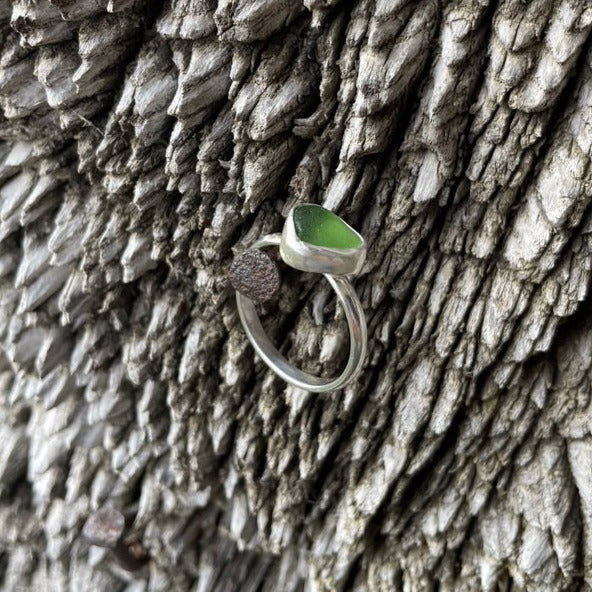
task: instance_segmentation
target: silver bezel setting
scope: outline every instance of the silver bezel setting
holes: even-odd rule
[[[367,248],[364,238],[354,229],[341,219],[342,223],[362,241],[360,247],[345,249],[336,249],[309,244],[299,239],[296,233],[293,216],[295,208],[303,206],[314,206],[321,207],[316,204],[305,203],[294,206],[290,211],[283,227],[279,249],[280,256],[286,264],[296,269],[307,272],[329,274],[337,276],[354,275],[360,271],[365,261]]]

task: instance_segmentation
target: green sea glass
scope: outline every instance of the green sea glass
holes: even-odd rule
[[[359,235],[353,230],[335,214],[318,205],[303,205],[295,207],[293,214],[294,227],[298,238],[305,243],[317,246],[335,249],[354,249],[362,246],[362,241]]]

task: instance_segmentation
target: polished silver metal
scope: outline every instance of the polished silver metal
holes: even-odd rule
[[[298,369],[287,361],[273,344],[263,329],[254,304],[251,300],[237,291],[236,298],[240,318],[248,338],[264,362],[277,374],[287,382],[310,392],[326,392],[336,390],[343,387],[356,377],[361,369],[365,359],[367,347],[367,329],[364,311],[355,290],[345,274],[335,273],[343,269],[360,269],[366,250],[364,242],[362,260],[357,256],[355,266],[350,256],[349,262],[340,266],[335,260],[331,264],[325,259],[326,253],[318,253],[319,248],[313,247],[307,253],[302,251],[300,256],[309,258],[305,271],[322,273],[334,290],[344,310],[349,329],[350,349],[348,360],[344,370],[338,377],[329,379],[318,377]],[[298,269],[303,269],[292,264],[293,259],[286,261],[283,256],[286,250],[282,254],[282,246],[288,244],[288,253],[294,253],[291,230],[280,234],[267,235],[257,241],[251,248],[259,249],[271,246],[280,246],[280,254],[286,263]],[[338,259],[341,252],[333,253],[333,259]]]
[[[296,269],[308,272],[336,275],[352,275],[360,272],[366,257],[366,243],[362,236],[350,226],[342,221],[345,226],[359,238],[361,245],[355,248],[338,249],[313,245],[300,240],[297,235],[293,217],[295,208],[291,208],[284,224],[280,246],[280,256],[285,263]],[[315,204],[300,204],[300,206],[310,206]]]

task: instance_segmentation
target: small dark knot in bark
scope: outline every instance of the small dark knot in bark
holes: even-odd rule
[[[256,249],[250,249],[236,256],[229,270],[229,279],[233,288],[251,300],[258,303],[269,301],[277,295],[280,285],[279,271],[276,263],[272,257],[264,251]]]
[[[134,571],[140,568],[148,561],[148,557],[138,542],[125,540],[126,525],[124,515],[116,509],[109,507],[105,507],[91,514],[84,525],[82,532],[83,537],[91,544],[109,549],[111,556],[118,562],[120,566],[129,571]]]

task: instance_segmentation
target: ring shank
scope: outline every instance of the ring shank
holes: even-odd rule
[[[358,373],[364,361],[367,345],[367,330],[364,312],[354,288],[346,277],[323,274],[334,290],[344,310],[349,329],[350,349],[348,360],[345,369],[337,378],[329,379],[318,377],[303,371],[290,364],[271,342],[262,326],[253,301],[236,291],[236,300],[240,318],[248,338],[264,362],[286,382],[311,392],[325,392],[335,390],[344,386]],[[281,234],[266,235],[250,248],[260,248],[280,245]]]

